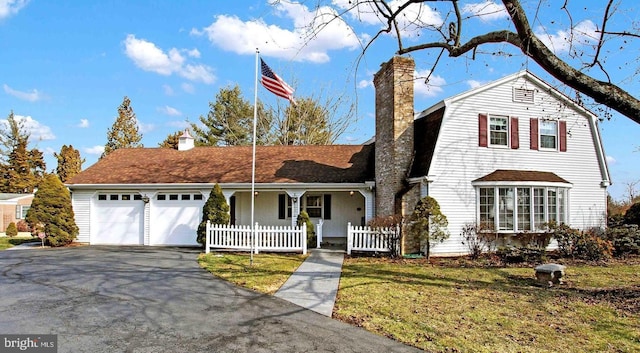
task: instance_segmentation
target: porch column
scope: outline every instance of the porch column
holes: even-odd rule
[[[292,200],[292,209],[291,226],[295,227],[296,225],[297,218],[300,213],[302,196],[307,191],[298,191],[300,190],[293,191],[287,190],[286,192],[288,195]]]
[[[364,198],[365,208],[365,224],[367,223],[374,217],[375,209],[374,210],[375,204],[374,195],[373,191],[369,190],[370,189],[365,190],[359,189],[361,190],[358,190]]]

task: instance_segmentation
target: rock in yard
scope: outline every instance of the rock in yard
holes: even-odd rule
[[[564,272],[566,268],[564,265],[557,264],[553,263],[548,263],[550,264],[545,264],[535,267],[536,278],[539,283],[551,286],[554,284],[561,284],[564,276]]]

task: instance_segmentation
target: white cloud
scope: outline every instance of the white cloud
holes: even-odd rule
[[[189,50],[187,51],[187,55],[191,57],[198,58],[200,58],[201,54],[198,50],[194,48],[195,49]]]
[[[431,70],[416,70],[414,74],[415,79],[414,82],[414,90],[416,95],[420,95],[426,97],[434,97],[443,92],[442,86],[446,85],[446,81],[443,77],[436,75],[432,74],[430,75]]]
[[[156,128],[155,124],[151,123],[147,124],[142,122],[138,120],[137,123],[138,128],[140,133],[144,134],[152,131]]]
[[[153,43],[143,39],[138,39],[130,33],[124,41],[125,47],[125,54],[133,61],[135,65],[144,70],[168,76],[174,73],[191,81],[199,81],[208,84],[212,84],[216,79],[212,68],[206,65],[200,64],[186,64],[186,58],[181,54],[181,50],[173,48],[166,53]],[[185,52],[192,57],[193,50]]]
[[[165,95],[170,96],[174,95],[174,91],[172,87],[166,84],[162,86],[163,90]]]
[[[188,121],[184,120],[180,120],[182,121],[172,121],[167,123],[166,125],[168,126],[175,127],[181,130],[191,127],[191,125]]]
[[[278,14],[292,22],[291,29],[283,28],[276,25],[270,25],[261,20],[254,20],[244,21],[236,16],[226,15],[220,15],[216,17],[212,24],[200,31],[194,29],[191,33],[196,35],[205,34],[212,43],[223,50],[243,55],[254,54],[256,48],[260,47],[260,52],[265,56],[275,57],[289,60],[322,63],[330,61],[329,51],[345,49],[353,50],[359,48],[359,41],[356,35],[332,7],[322,6],[311,10],[302,4],[287,2],[279,2],[276,6]],[[322,30],[317,29],[321,24]]]
[[[4,19],[16,14],[24,7],[28,4],[29,0],[0,0],[0,19]]]
[[[34,89],[30,92],[25,92],[12,89],[12,88],[5,84],[3,84],[3,88],[5,92],[6,93],[17,98],[28,101],[33,102],[35,102],[42,99],[43,97],[40,92],[37,91],[39,90]]]
[[[181,116],[182,114],[182,112],[181,112],[175,108],[165,105],[166,106],[157,108],[158,111],[166,115],[173,116]]]
[[[615,158],[612,156],[607,155],[606,158],[607,163],[611,165],[611,164],[615,164],[617,162]]]
[[[91,147],[87,147],[83,148],[83,151],[87,154],[96,155],[100,155],[104,152],[105,146],[103,145],[98,145]]]
[[[83,128],[88,128],[90,124],[89,123],[88,119],[81,119],[79,125],[78,123],[78,127]]]
[[[549,49],[556,53],[568,52],[571,47],[578,47],[584,45],[593,45],[597,43],[598,34],[596,25],[591,20],[586,20],[577,24],[572,31],[562,30],[558,30],[555,34],[547,33],[546,29],[542,27],[536,29],[535,34]]]
[[[487,0],[482,2],[478,3],[467,4],[462,7],[462,13],[466,15],[477,16],[483,21],[488,22],[503,19],[509,18],[509,16],[504,5],[496,3],[497,2]]]
[[[30,134],[30,140],[35,141],[54,140],[56,137],[52,132],[50,127],[42,124],[30,116],[13,115],[15,120],[23,125],[26,132]],[[8,127],[8,123],[6,119],[0,121],[3,125]]]
[[[191,94],[195,93],[195,87],[192,85],[188,83],[184,83],[180,85],[182,86],[181,87],[184,92]]]
[[[403,10],[402,15],[397,17],[398,27],[401,33],[400,35],[405,38],[417,37],[421,35],[424,27],[438,27],[442,25],[443,21],[441,15],[428,4],[415,3],[410,5]],[[348,11],[353,19],[369,25],[379,25],[383,27],[387,27],[387,22],[385,18],[381,16],[376,6],[371,2],[359,2],[354,6],[353,1],[349,0],[334,0],[333,5],[344,11]],[[407,2],[406,0],[394,0],[387,3],[392,11],[396,11],[399,7]]]
[[[485,84],[486,83],[482,81],[472,80],[467,80],[466,82],[469,86],[472,89],[476,88]]]
[[[370,80],[362,80],[358,82],[358,88],[363,89],[368,87],[372,87],[373,86],[373,82]]]

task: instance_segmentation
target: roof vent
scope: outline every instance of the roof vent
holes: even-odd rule
[[[192,149],[194,146],[194,139],[190,134],[187,128],[184,132],[179,138],[178,149],[180,151],[184,151]]]
[[[515,88],[513,90],[513,102],[530,103],[530,104],[534,103],[534,90],[531,89]]]

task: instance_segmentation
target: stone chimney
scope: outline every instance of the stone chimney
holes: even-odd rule
[[[184,151],[192,149],[194,146],[194,139],[190,134],[188,129],[185,129],[183,134],[179,137],[178,150],[180,151]]]
[[[414,145],[414,87],[413,89],[415,64],[412,59],[396,56],[389,61],[381,65],[381,69],[374,75],[376,120],[375,149],[375,171],[376,187],[375,196],[376,216],[387,216],[401,213],[401,202],[396,195],[401,191],[413,157]]]

